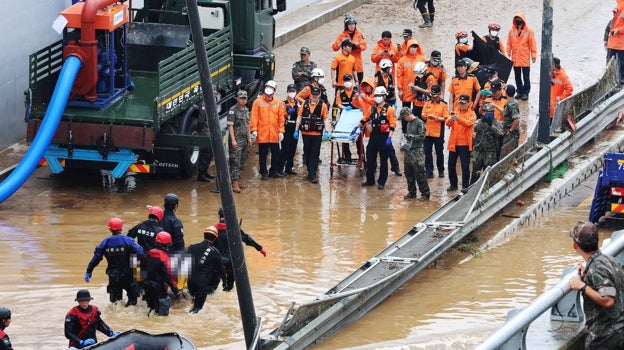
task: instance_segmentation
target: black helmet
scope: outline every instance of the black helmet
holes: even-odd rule
[[[178,205],[179,201],[178,197],[176,194],[172,193],[168,193],[164,198],[164,203],[165,209],[172,210]]]
[[[289,84],[287,87],[287,92],[290,91],[296,91],[296,86],[293,84]]]
[[[437,96],[441,94],[441,89],[440,85],[435,84],[431,86],[430,92],[432,96]]]
[[[9,309],[5,307],[0,307],[0,320],[11,319],[11,313],[10,309]]]
[[[357,21],[355,17],[351,15],[346,15],[344,18],[344,24],[346,25],[351,23],[356,24],[357,24]]]
[[[89,291],[85,289],[82,289],[78,291],[76,295],[75,301],[90,300],[94,299],[90,296],[90,292]]]

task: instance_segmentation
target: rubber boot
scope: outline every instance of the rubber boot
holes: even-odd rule
[[[241,191],[241,189],[240,189],[238,181],[232,181],[232,191],[236,193],[240,193]]]
[[[429,13],[429,14],[431,25],[433,25],[434,21],[434,15],[436,14],[432,13]]]
[[[248,187],[249,186],[245,185],[242,181],[237,180],[236,182],[237,182],[240,189],[244,189]]]
[[[422,28],[432,27],[432,23],[430,17],[431,16],[427,13],[423,14],[422,15],[424,21],[425,22],[417,27]]]

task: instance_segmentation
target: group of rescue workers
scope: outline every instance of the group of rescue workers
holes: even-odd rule
[[[215,225],[205,228],[203,232],[204,239],[198,243],[185,247],[183,225],[181,221],[175,214],[179,204],[179,199],[177,195],[170,193],[164,197],[164,210],[158,206],[151,206],[148,210],[148,219],[132,227],[124,236],[122,219],[117,217],[109,218],[108,225],[111,235],[107,237],[95,248],[93,256],[88,264],[84,277],[85,282],[90,283],[94,269],[106,257],[108,281],[107,291],[111,303],[123,302],[123,290],[127,295],[126,307],[137,305],[140,295],[145,300],[148,308],[148,316],[153,312],[160,316],[167,316],[173,302],[171,296],[177,299],[185,295],[184,288],[188,289],[192,302],[191,315],[199,312],[203,307],[208,295],[213,293],[221,282],[224,291],[230,291],[234,287],[235,277],[231,262],[227,230],[223,209],[218,210],[219,221]],[[97,306],[90,304],[92,298],[88,289],[82,289],[77,292],[75,300],[78,304],[67,312],[65,319],[65,336],[69,341],[69,347],[80,349],[97,343],[96,330],[110,337],[117,336],[120,332],[114,331],[102,320],[100,311]],[[12,349],[10,341],[4,330],[11,323],[11,312],[8,308],[0,307],[0,350]],[[253,247],[266,258],[266,250],[241,229],[240,232],[243,243]]]
[[[293,84],[286,86],[287,97],[283,102],[275,97],[277,85],[273,80],[267,82],[263,93],[252,103],[250,112],[245,109],[247,93],[241,92],[245,100],[232,108],[228,122],[230,129],[230,167],[238,170],[232,177],[233,192],[240,192],[245,186],[240,180],[240,171],[244,166],[248,152],[244,151],[244,160],[231,152],[244,142],[246,148],[254,140],[258,143],[260,176],[264,180],[298,174],[293,168],[298,139],[303,139],[303,162],[307,171],[307,180],[316,184],[322,140],[329,140],[331,126],[336,124],[345,111],[361,109],[362,117],[350,136],[356,141],[358,159],[365,159],[366,179],[361,185],[384,189],[388,178],[388,159],[391,171],[402,177],[392,138],[399,134],[408,189],[405,199],[416,198],[418,184],[423,200],[430,197],[427,179],[433,178],[435,169],[441,179],[448,168],[449,191],[460,190],[456,163],[460,161],[462,193],[479,178],[480,173],[518,145],[520,133],[520,109],[517,100],[527,100],[530,92],[530,66],[537,58],[536,41],[523,13],[517,13],[513,19],[506,48],[499,36],[501,25],[492,21],[488,26],[488,34],[480,39],[513,62],[516,87],[500,79],[497,66],[482,66],[468,57],[471,47],[466,30],[456,31],[455,74],[447,88],[447,74],[440,51],[432,50],[427,60],[423,46],[414,38],[411,28],[402,32],[403,41],[394,45],[391,31],[383,31],[369,58],[376,66],[372,78],[364,75],[363,54],[368,45],[353,16],[345,16],[343,30],[331,45],[332,50],[337,51],[330,68],[331,89],[325,81],[325,72],[310,60],[310,48],[300,47],[300,59],[292,65]],[[557,102],[571,95],[573,88],[558,57],[552,61],[551,84],[551,119]],[[338,164],[352,163],[352,154],[348,143],[342,143]],[[424,24],[418,27],[425,28],[432,26],[433,13],[423,13]],[[445,128],[450,128],[447,147],[448,161],[444,162]],[[401,122],[401,133],[397,134],[397,117]],[[266,164],[269,152],[271,156],[270,169]],[[449,95],[448,101],[443,99],[447,90]],[[368,140],[364,151],[364,139]]]

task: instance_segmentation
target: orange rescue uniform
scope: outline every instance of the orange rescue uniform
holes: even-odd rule
[[[362,52],[366,50],[367,46],[367,43],[362,33],[356,28],[353,33],[349,33],[349,31],[345,30],[338,35],[332,46],[332,51],[339,51],[341,48],[341,43],[347,39],[357,46],[352,48],[351,54],[355,59],[355,70],[358,72],[363,72]]]
[[[272,99],[271,100],[264,94],[260,96],[253,102],[250,117],[250,132],[257,131],[257,143],[279,143],[279,133],[284,133],[285,129],[284,122],[287,114],[286,110],[285,103],[272,95]]]
[[[449,118],[445,124],[451,128],[451,132],[449,136],[448,150],[454,152],[456,151],[456,146],[468,146],[469,151],[472,151],[473,127],[476,121],[476,115],[472,108],[472,104],[469,104],[469,108],[463,112],[456,108],[455,111],[457,118],[454,122]]]
[[[447,103],[442,100],[435,102],[433,100],[425,102],[423,108],[422,115],[425,120],[425,136],[436,137],[440,137],[442,134],[442,129],[444,126],[444,124],[449,117],[449,113]],[[436,120],[428,117],[431,116],[444,120]]]
[[[573,87],[564,69],[565,68],[558,68],[553,76],[551,76],[551,82],[550,105],[550,118],[553,118],[555,110],[557,103],[557,99],[562,100],[572,95],[573,93]]]
[[[533,30],[528,25],[524,13],[520,12],[513,17],[520,17],[524,22],[524,26],[522,30],[518,30],[513,22],[511,28],[508,33],[507,46],[507,55],[512,61],[514,67],[529,67],[532,61],[537,58],[537,46]]]

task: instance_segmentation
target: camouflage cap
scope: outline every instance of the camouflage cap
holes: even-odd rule
[[[580,221],[570,230],[569,236],[574,239],[575,242],[582,245],[597,245],[599,237],[598,236],[598,225],[588,222]]]
[[[407,116],[411,114],[412,114],[412,110],[408,107],[402,107],[399,113],[399,119],[402,119]]]
[[[242,98],[242,97],[247,98],[248,96],[246,91],[244,90],[239,90],[236,95],[237,97]]]
[[[310,49],[307,47],[301,47],[300,52],[300,54],[310,54]]]

